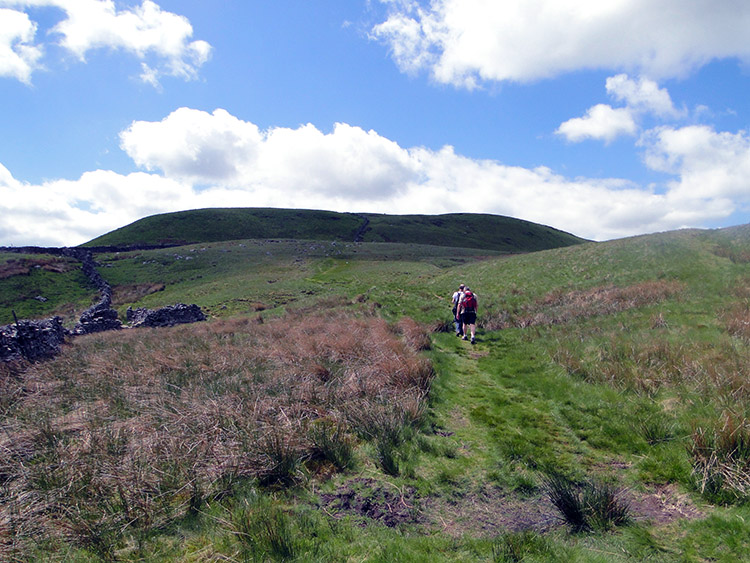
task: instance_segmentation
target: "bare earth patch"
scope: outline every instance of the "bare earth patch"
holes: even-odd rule
[[[630,504],[636,520],[644,520],[649,521],[656,525],[666,524],[681,519],[693,520],[702,518],[704,514],[699,508],[695,506],[687,495],[679,493],[675,485],[668,484],[666,485],[656,485],[652,492],[626,496]]]
[[[527,530],[543,533],[565,525],[559,514],[544,495],[525,497],[503,491],[495,487],[487,486],[479,492],[456,499],[429,499],[423,503],[423,513],[425,521],[451,535],[492,536],[509,531],[516,532]],[[623,497],[630,505],[635,521],[648,521],[656,525],[664,525],[679,519],[697,519],[703,517],[703,513],[692,503],[687,495],[680,494],[674,485],[659,485],[651,492],[646,493],[624,492]]]
[[[434,497],[426,500],[423,504],[425,520],[431,528],[435,528],[454,537],[458,537],[463,535],[488,537],[509,531],[533,530],[540,533],[547,531],[561,524],[551,504],[542,496],[524,498],[501,490],[497,487],[485,486],[481,491],[450,499]]]
[[[360,525],[365,526],[371,522],[378,522],[389,527],[394,527],[400,524],[420,522],[420,514],[415,505],[416,494],[413,488],[406,488],[400,489],[394,485],[367,478],[358,478],[350,481],[343,487],[334,493],[320,494],[323,510],[334,518],[338,519],[348,516],[360,520]]]
[[[59,258],[51,257],[49,258],[29,258],[11,259],[0,265],[0,279],[9,278],[18,275],[28,275],[33,268],[38,268],[55,273],[64,273],[77,267],[77,263],[73,260],[66,258]]]
[[[486,485],[480,491],[452,498],[438,497],[419,498],[412,488],[399,489],[393,485],[366,478],[357,478],[348,482],[336,492],[321,495],[321,508],[332,517],[338,519],[348,516],[358,520],[362,526],[378,523],[391,527],[403,524],[415,524],[456,537],[464,536],[491,537],[502,533],[529,530],[542,533],[565,526],[564,521],[546,497],[542,494],[526,497],[504,491],[497,487]],[[656,485],[652,491],[644,493],[629,491],[623,492],[623,498],[630,506],[635,521],[646,521],[658,526],[682,519],[697,519],[703,517],[703,512],[693,504],[687,495],[679,493],[674,485]]]

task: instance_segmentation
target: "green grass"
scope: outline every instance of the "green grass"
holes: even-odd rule
[[[75,260],[40,254],[28,255],[5,252],[0,252],[0,326],[14,322],[13,310],[19,319],[43,318],[57,314],[70,317],[77,311],[87,308],[98,297],[94,287],[90,284],[81,271],[79,263]],[[26,265],[19,274],[3,276],[3,271],[9,274],[13,264]]]

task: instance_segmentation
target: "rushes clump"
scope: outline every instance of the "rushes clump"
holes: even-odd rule
[[[354,445],[352,438],[346,431],[346,426],[343,422],[326,419],[319,419],[312,423],[309,434],[314,448],[314,457],[319,457],[331,463],[339,470],[351,469],[355,466]]]
[[[621,491],[609,484],[601,482],[587,480],[580,485],[567,477],[559,474],[553,474],[546,478],[543,485],[546,495],[565,520],[575,532],[594,531],[605,531],[631,522],[630,507],[628,503],[622,499]]]

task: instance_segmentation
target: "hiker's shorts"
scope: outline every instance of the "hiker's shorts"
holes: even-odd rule
[[[476,312],[472,312],[466,311],[462,314],[462,322],[469,325],[477,323],[476,322],[476,316],[477,318]]]

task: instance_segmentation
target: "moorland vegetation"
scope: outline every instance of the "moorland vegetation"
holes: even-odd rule
[[[453,231],[454,246],[403,242],[358,242],[330,237],[205,240],[168,248],[97,253],[101,273],[114,289],[114,307],[158,307],[177,302],[198,303],[211,318],[208,322],[163,329],[134,329],[76,337],[52,362],[0,366],[0,559],[11,561],[743,561],[750,547],[750,226],[712,231],[686,230],[598,243],[582,242],[512,255],[497,247],[462,246]],[[0,254],[0,316],[19,309],[26,316],[62,315],[69,322],[96,297],[73,262],[53,257]],[[449,298],[458,282],[469,282],[480,298],[478,344],[472,347],[451,334]]]

